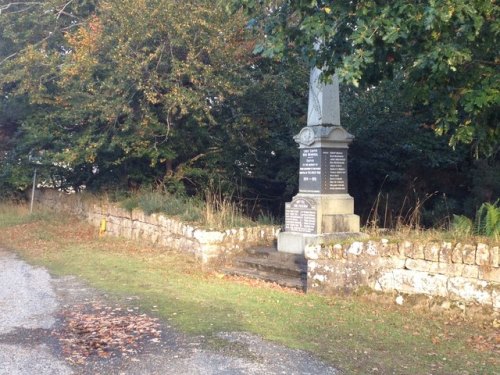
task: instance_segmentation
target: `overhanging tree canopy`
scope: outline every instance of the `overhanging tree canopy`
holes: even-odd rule
[[[285,57],[291,49],[299,51],[311,64],[320,67],[328,66],[328,73],[336,72],[346,83],[368,85],[375,84],[382,79],[400,75],[406,83],[404,93],[415,105],[430,107],[434,116],[432,126],[440,134],[451,133],[450,144],[455,145],[459,142],[472,144],[477,156],[493,156],[499,151],[500,130],[499,123],[500,84],[498,47],[500,26],[499,20],[500,12],[496,2],[488,0],[452,0],[442,1],[428,0],[414,1],[402,0],[380,1],[366,0],[356,1],[292,0],[235,0],[231,3],[235,9],[243,8],[250,17],[249,26],[263,30],[265,37],[254,51],[267,56]],[[319,51],[314,50],[314,43],[319,40],[323,42]]]

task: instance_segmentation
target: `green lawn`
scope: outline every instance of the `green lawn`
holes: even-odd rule
[[[30,262],[46,266],[56,275],[72,274],[80,276],[94,286],[113,294],[139,296],[143,309],[157,315],[187,333],[211,336],[220,331],[247,331],[294,348],[308,350],[350,374],[492,374],[500,372],[498,345],[498,333],[493,326],[493,321],[483,314],[476,318],[454,311],[433,310],[422,307],[422,301],[398,306],[389,297],[372,294],[328,297],[294,292],[224,277],[216,272],[203,272],[197,262],[174,251],[152,248],[142,243],[113,238],[97,238],[97,230],[73,218],[46,214],[28,215],[26,211],[15,207],[5,205],[0,207],[0,244],[17,252]]]

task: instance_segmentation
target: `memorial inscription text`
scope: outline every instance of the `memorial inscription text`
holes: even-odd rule
[[[347,193],[347,149],[335,148],[301,148],[299,178],[299,190],[301,193],[324,194],[343,194]]]
[[[295,197],[291,202],[286,204],[285,209],[285,231],[289,232],[308,233],[316,233],[316,206],[315,202],[307,199]]]

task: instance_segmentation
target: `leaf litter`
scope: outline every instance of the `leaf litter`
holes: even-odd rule
[[[63,328],[52,333],[58,340],[67,361],[74,364],[84,364],[89,357],[108,358],[119,355],[128,357],[138,353],[142,348],[143,343],[147,340],[154,343],[160,343],[161,332],[158,320],[150,317],[145,314],[138,314],[128,309],[124,310],[120,307],[112,307],[95,304],[78,306],[71,310],[65,310],[60,314],[63,321]]]

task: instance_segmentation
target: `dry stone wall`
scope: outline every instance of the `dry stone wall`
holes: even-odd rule
[[[354,290],[362,286],[367,286],[375,290],[414,294],[422,294],[444,297],[448,299],[472,302],[491,306],[496,310],[500,309],[500,261],[499,246],[490,246],[480,243],[475,245],[445,242],[414,243],[407,241],[392,243],[385,239],[378,241],[356,242],[351,244],[317,245],[307,246],[305,252],[308,263],[308,290],[314,290],[323,293]]]
[[[273,242],[278,231],[278,227],[268,226],[250,227],[230,229],[221,231],[204,229],[160,214],[147,215],[141,210],[135,209],[131,212],[118,207],[106,201],[97,202],[75,194],[67,194],[51,190],[42,190],[37,197],[37,202],[42,206],[62,212],[67,212],[85,219],[98,228],[105,219],[106,235],[119,236],[126,238],[148,241],[152,243],[192,254],[205,263],[235,253],[249,246],[268,244]]]
[[[361,287],[368,287],[379,291],[438,296],[453,300],[473,302],[500,310],[500,260],[499,245],[453,243],[449,242],[434,242],[422,243],[406,241],[396,242],[383,239],[379,241],[354,242],[350,244],[306,245],[305,255],[308,260],[307,290],[328,294],[343,291],[353,291]],[[105,220],[107,235],[143,240],[193,254],[205,263],[232,254],[249,246],[274,243],[279,228],[268,226],[230,229],[222,231],[207,230],[158,214],[146,215],[140,210],[127,211],[105,201],[88,200],[77,194],[70,195],[46,189],[38,194],[38,204],[62,212],[66,212],[82,217],[97,227]]]

